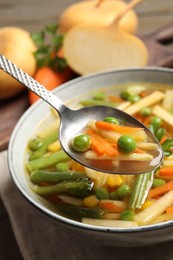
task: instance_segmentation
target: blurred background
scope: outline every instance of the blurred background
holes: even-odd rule
[[[32,31],[37,31],[43,28],[43,26],[51,22],[55,22],[64,9],[69,5],[79,1],[69,0],[36,0],[0,0],[0,27],[13,25],[14,26],[19,26],[27,30]],[[139,17],[139,25],[138,34],[147,34],[155,30],[161,26],[166,24],[173,20],[173,4],[172,0],[145,0],[138,5],[135,9]],[[124,0],[128,3],[130,1]]]

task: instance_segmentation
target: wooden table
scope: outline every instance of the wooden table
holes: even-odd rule
[[[67,6],[78,1],[66,0],[53,0],[49,1],[45,0],[0,0],[0,27],[9,26],[17,26],[25,29],[32,33],[40,30],[49,23],[58,21],[58,17]],[[145,0],[140,4],[135,9],[139,17],[139,24],[138,35],[146,35],[173,21],[173,0]],[[25,92],[23,97],[18,97],[8,101],[0,102],[0,150],[7,149],[8,137],[17,121],[24,111],[28,106],[26,99]],[[9,259],[18,260],[22,259],[13,235],[8,218],[8,216],[0,201],[0,224],[1,228],[0,235],[0,259],[2,260]],[[14,106],[17,111],[17,114],[13,121],[13,125],[9,124],[12,115],[13,115]],[[173,44],[169,44],[168,48],[173,52]]]

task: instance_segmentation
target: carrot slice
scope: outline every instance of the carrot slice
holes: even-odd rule
[[[166,141],[168,137],[167,136],[163,136],[160,141],[160,145],[161,144],[165,141]]]
[[[169,167],[164,167],[162,168],[161,168],[159,172],[159,176],[164,176],[167,177],[165,176],[172,177],[173,177],[173,168]]]
[[[173,206],[169,206],[171,207],[167,208],[166,213],[173,213]]]
[[[124,211],[125,208],[116,204],[115,202],[105,201],[104,202],[100,202],[100,207],[110,212],[115,212],[119,213],[123,211]]]
[[[148,193],[148,197],[156,197],[166,193],[167,192],[173,189],[173,182],[172,180],[166,183],[166,184],[150,190],[149,195]]]
[[[129,133],[138,131],[144,128],[133,127],[118,125],[103,121],[96,121],[95,124],[98,129],[109,131],[116,131],[120,133]]]
[[[123,98],[122,100],[120,97],[113,95],[111,95],[108,97],[111,102],[119,103],[123,102]]]
[[[92,129],[88,129],[87,132],[88,136],[89,135],[91,139],[91,146],[93,151],[94,151],[100,156],[106,153],[107,154],[111,156],[115,156],[119,154],[118,153],[117,149],[114,148],[116,147],[114,147],[105,139],[98,134]]]

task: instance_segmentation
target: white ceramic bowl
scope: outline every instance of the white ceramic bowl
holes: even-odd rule
[[[64,228],[64,230],[70,233],[72,230],[80,234],[81,237],[101,243],[105,245],[118,246],[142,246],[154,244],[171,240],[173,239],[173,221],[149,226],[130,228],[112,228],[92,226],[74,221],[61,216],[52,211],[50,207],[46,207],[43,201],[29,188],[24,168],[24,160],[25,150],[28,142],[39,123],[50,111],[50,106],[44,102],[40,100],[25,112],[17,124],[12,134],[8,151],[8,162],[11,175],[17,187],[29,202],[37,209],[41,211],[43,215],[48,216],[48,220],[52,220],[53,225]],[[64,102],[66,102],[91,90],[98,89],[98,88],[132,82],[150,82],[168,84],[173,84],[173,70],[169,69],[153,68],[144,68],[140,69],[133,69],[110,71],[77,78],[55,89],[54,93]]]

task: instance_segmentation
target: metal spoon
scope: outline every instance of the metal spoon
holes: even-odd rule
[[[133,117],[122,111],[112,107],[102,106],[94,106],[84,107],[77,110],[72,110],[65,106],[62,101],[36,81],[31,77],[24,72],[4,56],[0,54],[0,67],[3,71],[7,73],[13,77],[48,103],[55,109],[56,109],[60,117],[61,121],[59,131],[59,139],[64,150],[68,155],[78,162],[88,167],[96,170],[105,172],[109,173],[122,174],[133,174],[144,173],[156,169],[161,163],[163,159],[163,153],[161,147],[159,143],[153,134],[141,123]],[[133,163],[132,167],[117,167],[117,165],[108,163],[108,161],[104,160],[92,160],[86,159],[82,153],[75,152],[71,147],[72,140],[77,134],[82,133],[85,128],[90,121],[94,119],[97,120],[101,120],[106,117],[109,117],[112,116],[129,123],[135,126],[144,128],[146,133],[152,141],[158,144],[158,148],[157,153],[152,161],[147,165],[145,163],[135,164],[138,162]],[[127,162],[124,162],[123,166],[126,166]]]

